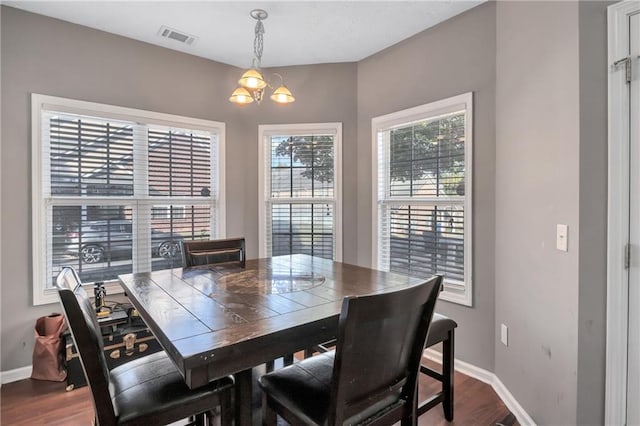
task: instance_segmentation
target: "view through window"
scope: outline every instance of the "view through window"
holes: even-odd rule
[[[375,257],[379,268],[425,278],[438,274],[444,275],[447,289],[455,300],[465,302],[470,295],[470,261],[469,257],[471,213],[470,207],[471,123],[471,95],[468,94],[374,119],[374,130],[377,158],[377,183],[374,214],[377,229]]]
[[[261,249],[263,254],[267,256],[302,253],[332,259],[337,259],[341,245],[341,237],[339,232],[340,210],[338,199],[340,188],[338,166],[340,124],[336,124],[319,125],[260,126],[262,144],[263,174],[265,183],[261,193]]]
[[[220,123],[214,123],[207,129],[198,121],[198,126],[189,128],[190,121],[178,118],[169,126],[163,115],[162,125],[154,122],[152,112],[145,123],[137,116],[127,120],[117,107],[102,106],[104,110],[99,115],[90,110],[91,105],[75,101],[52,98],[58,107],[41,102],[37,113],[40,119],[39,155],[40,179],[34,182],[38,196],[34,219],[41,232],[34,235],[38,240],[34,245],[42,248],[34,265],[35,270],[44,265],[43,271],[36,271],[44,282],[44,289],[53,287],[55,277],[63,266],[72,266],[77,270],[82,281],[86,283],[115,280],[119,274],[177,267],[182,265],[181,241],[185,239],[208,239],[219,235],[220,198],[218,170],[219,166]]]

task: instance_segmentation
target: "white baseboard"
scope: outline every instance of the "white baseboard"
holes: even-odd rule
[[[455,359],[454,365],[456,370],[475,379],[490,385],[499,397],[513,414],[521,426],[535,426],[537,425],[497,376],[493,373],[489,371],[460,360]],[[442,363],[442,354],[432,349],[426,349],[424,353],[425,357],[440,364]]]
[[[13,382],[25,379],[30,377],[32,372],[32,365],[23,367],[7,371],[0,372],[0,384],[10,383]]]

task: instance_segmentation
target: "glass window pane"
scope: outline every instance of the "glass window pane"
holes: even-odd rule
[[[389,162],[388,166],[389,180],[389,193],[391,197],[434,196],[449,196],[464,195],[465,153],[464,142],[465,144],[464,125],[465,115],[463,111],[393,129],[389,131]]]
[[[152,270],[168,269],[182,266],[181,244],[183,240],[211,239],[210,229],[211,211],[210,206],[160,205],[154,205],[152,209],[151,222],[151,242]]]
[[[52,285],[62,266],[71,266],[75,268],[83,282],[102,281],[116,279],[117,275],[132,272],[132,256],[133,238],[131,225],[132,221],[132,207],[124,205],[109,206],[83,205],[81,206],[53,206],[50,212],[49,221],[51,240],[47,250],[50,254],[51,266],[49,279]]]
[[[333,259],[333,239],[334,225],[333,208],[330,204],[273,204],[271,211],[271,252],[272,256],[294,254],[306,254]]]
[[[188,130],[151,128],[148,133],[149,179],[149,196],[209,196],[211,188],[211,135],[207,132],[197,132]]]
[[[297,198],[332,197],[334,189],[334,136],[320,135],[308,135],[306,136],[274,136],[270,138],[271,198]]]
[[[389,208],[390,262],[390,270],[427,278],[434,274],[443,274],[450,279],[464,281],[464,209],[460,206],[437,206],[431,207],[406,205]]]
[[[80,196],[84,195],[101,196],[133,195],[133,127],[128,124],[88,117],[54,115],[49,119],[50,181],[52,195],[67,196]]]

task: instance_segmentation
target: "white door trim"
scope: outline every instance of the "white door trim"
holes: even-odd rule
[[[608,232],[607,265],[607,326],[606,351],[605,424],[624,425],[626,420],[627,384],[628,281],[628,274],[625,268],[625,246],[629,241],[629,93],[626,82],[624,69],[612,66],[614,62],[628,55],[629,37],[629,16],[640,9],[640,1],[624,1],[608,7],[608,175]]]

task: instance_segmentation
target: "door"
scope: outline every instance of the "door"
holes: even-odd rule
[[[608,109],[609,119],[608,158],[607,317],[605,424],[640,426],[640,333],[640,110],[640,1],[621,1],[608,7]]]
[[[630,171],[631,176],[630,189],[630,214],[629,223],[632,260],[629,271],[628,340],[627,367],[627,425],[640,425],[640,281],[640,138],[640,108],[640,63],[638,59],[640,52],[640,12],[629,16],[629,56],[631,60],[631,74],[629,104],[629,114]]]

